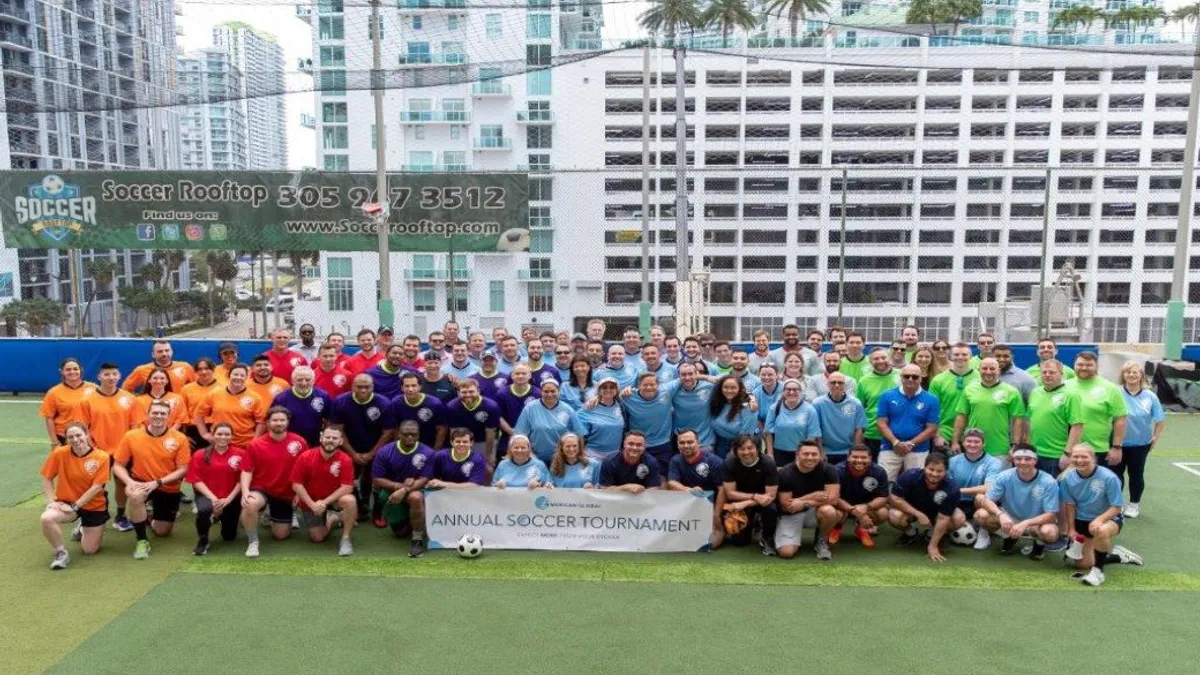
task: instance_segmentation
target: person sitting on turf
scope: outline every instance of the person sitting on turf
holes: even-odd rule
[[[533,456],[530,438],[522,434],[516,434],[510,438],[507,455],[496,467],[492,480],[492,486],[501,490],[507,487],[535,489],[549,484],[549,472],[544,462],[538,458]],[[557,382],[551,380],[552,386],[557,386]],[[540,404],[534,402],[531,406]]]
[[[778,501],[781,514],[775,537],[775,545],[780,558],[788,559],[795,556],[802,544],[803,528],[815,529],[814,549],[818,560],[825,561],[831,560],[832,556],[827,541],[828,534],[838,520],[837,504],[840,486],[836,470],[821,459],[820,448],[814,439],[806,439],[798,446],[795,461],[779,469]]]
[[[626,433],[623,440],[622,450],[603,461],[600,469],[599,488],[623,491],[636,495],[648,489],[658,489],[662,485],[657,461],[646,454],[646,438],[643,432],[634,430]]]
[[[985,453],[985,437],[982,430],[973,428],[965,431],[961,443],[963,452],[952,457],[949,462],[948,473],[958,486],[960,491],[960,499],[959,508],[966,514],[973,514],[980,506],[980,500],[990,487],[997,475],[1005,469],[1000,459]],[[975,550],[986,550],[990,544],[989,532],[985,529],[979,531],[974,545]]]
[[[431,489],[454,488],[473,488],[485,485],[487,481],[488,465],[486,459],[472,448],[476,437],[471,430],[463,427],[455,427],[450,432],[451,446],[436,453],[433,464],[433,476],[425,486]],[[466,390],[465,385],[460,391]]]
[[[978,507],[973,518],[980,525],[979,537],[986,532],[999,532],[1003,538],[1001,555],[1013,555],[1020,537],[1031,536],[1034,542],[1030,558],[1036,561],[1044,558],[1047,545],[1058,541],[1059,531],[1056,523],[1060,509],[1058,485],[1053,477],[1037,468],[1038,458],[1036,450],[1029,444],[1018,444],[1012,453],[1014,468],[1003,471],[992,482],[986,493],[977,498]]]
[[[958,507],[960,500],[959,488],[947,472],[948,460],[942,452],[932,452],[926,457],[924,469],[910,469],[903,472],[892,487],[890,498],[889,523],[903,534],[897,539],[897,545],[908,546],[918,539],[919,528],[924,529],[928,539],[927,554],[933,562],[944,562],[945,558],[939,548],[942,541],[949,531],[966,523],[966,516]]]
[[[41,469],[43,495],[46,499],[46,507],[41,516],[42,533],[55,552],[50,568],[54,570],[65,569],[71,561],[64,543],[61,528],[62,524],[78,521],[72,537],[80,541],[82,550],[86,556],[99,552],[106,523],[109,518],[107,495],[105,490],[110,470],[110,458],[106,452],[92,446],[87,427],[81,422],[70,422],[63,428],[67,445],[55,447],[48,455]]]
[[[830,546],[836,545],[840,539],[844,522],[851,517],[855,520],[854,536],[868,549],[874,547],[873,535],[877,533],[878,524],[888,521],[888,483],[886,470],[871,460],[870,447],[860,443],[851,448],[847,459],[836,465],[840,488],[839,497],[835,506],[839,513],[839,520],[829,533],[827,541]]]
[[[699,444],[698,434],[693,429],[681,429],[676,436],[678,453],[671,458],[668,469],[667,489],[692,492],[702,494],[710,491],[714,503],[713,518],[713,528],[710,538],[710,548],[714,550],[720,547],[724,539],[724,529],[721,517],[724,500],[722,492],[723,478],[723,464],[719,458],[702,450]],[[643,351],[653,346],[646,346]]]
[[[189,464],[186,480],[193,485],[195,496],[196,517],[195,522],[198,540],[193,552],[197,556],[205,555],[209,549],[209,532],[214,521],[220,521],[222,540],[228,542],[236,539],[241,512],[241,488],[240,483],[241,469],[245,460],[245,450],[231,446],[233,435],[232,426],[226,422],[218,422],[212,429],[213,441],[210,447],[197,454]]]
[[[1122,508],[1124,504],[1120,481],[1110,469],[1098,465],[1096,453],[1088,443],[1080,443],[1071,448],[1072,467],[1059,478],[1060,498],[1064,506],[1069,537],[1073,544],[1066,554],[1069,561],[1073,561],[1077,570],[1071,577],[1089,586],[1099,586],[1105,581],[1104,566],[1108,563],[1144,564],[1141,557],[1122,546],[1114,545],[1112,541],[1120,532],[1123,524]]]
[[[761,536],[760,544],[763,555],[776,556],[774,541],[778,523],[779,513],[776,503],[779,479],[777,468],[772,457],[761,453],[756,440],[749,436],[740,436],[732,440],[730,454],[726,457],[723,473],[723,495],[725,502],[722,508],[722,514],[729,543],[738,547],[747,545],[751,541],[755,518],[760,521]],[[738,525],[732,532],[730,524]]]
[[[171,413],[171,406],[164,402],[156,401],[150,404],[147,414],[148,422],[145,427],[129,431],[122,438],[114,455],[113,473],[124,484],[128,502],[128,515],[134,526],[137,543],[133,554],[135,559],[146,559],[151,548],[147,536],[147,523],[159,538],[171,535],[181,501],[180,482],[185,475],[191,456],[189,441],[182,433],[168,428],[167,423]],[[152,520],[148,520],[147,503],[153,508]]]
[[[398,440],[383,446],[375,456],[372,466],[373,485],[377,492],[376,500],[384,504],[383,516],[397,539],[406,536],[411,532],[409,557],[420,557],[425,551],[424,502],[422,489],[433,475],[434,450],[428,446],[419,442],[420,430],[417,422],[409,420],[401,423],[398,430]]]
[[[276,540],[289,539],[293,527],[299,528],[299,522],[294,519],[294,494],[290,478],[292,469],[297,458],[305,448],[305,442],[299,435],[288,431],[291,417],[290,411],[282,407],[275,407],[268,411],[266,420],[267,432],[251,441],[246,447],[246,457],[241,467],[242,525],[247,535],[248,542],[245,557],[258,558],[260,546],[258,535],[259,515],[265,507],[268,511],[272,537]]]
[[[343,442],[343,432],[338,427],[329,427],[322,431],[320,447],[311,448],[300,454],[292,468],[290,478],[300,506],[303,524],[308,530],[310,540],[316,544],[325,541],[335,523],[340,519],[343,529],[337,555],[345,557],[353,554],[352,534],[356,521],[357,502],[353,493],[355,484],[354,464],[349,455],[341,449]]]

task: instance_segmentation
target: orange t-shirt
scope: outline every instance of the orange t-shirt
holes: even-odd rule
[[[44,397],[39,410],[39,415],[45,418],[53,418],[57,435],[62,436],[67,424],[74,421],[85,421],[82,415],[82,403],[96,389],[96,385],[88,382],[83,382],[78,386],[73,388],[61,383],[49,389]]]
[[[219,382],[222,386],[226,386],[230,383],[229,371],[223,363],[218,363],[214,371],[214,376],[217,382]],[[247,381],[249,382],[250,377],[247,373]]]
[[[120,442],[125,433],[135,426],[134,419],[134,412],[136,397],[130,393],[119,389],[111,395],[106,395],[98,388],[92,395],[88,396],[83,405],[83,416],[95,445],[106,452],[112,453]]]
[[[128,431],[121,440],[114,455],[115,462],[129,468],[134,479],[141,482],[154,481],[188,464],[191,458],[190,444],[187,438],[180,432],[169,429],[160,436],[151,435],[144,427]],[[178,481],[163,484],[159,489],[165,492],[179,492],[182,476]]]
[[[219,382],[214,379],[210,384],[204,385],[198,382],[193,382],[185,385],[180,393],[185,403],[187,418],[184,425],[192,425],[197,407],[210,392],[222,386]]]
[[[134,427],[145,425],[148,420],[148,412],[150,404],[156,400],[160,400],[171,406],[171,412],[168,418],[167,425],[174,428],[185,423],[190,423],[190,419],[187,415],[187,408],[183,399],[178,393],[168,392],[160,399],[155,399],[148,393],[137,396],[135,400],[133,423]]]
[[[251,377],[246,380],[246,385],[247,389],[257,394],[263,402],[267,409],[269,409],[276,395],[289,389],[290,385],[283,379],[276,377],[264,384],[256,381]]]
[[[49,453],[41,469],[41,474],[44,478],[55,481],[55,499],[72,505],[89,489],[94,485],[104,486],[108,483],[110,468],[110,455],[102,450],[94,448],[83,456],[75,455],[69,446],[58,446]],[[98,511],[107,510],[107,496],[103,489],[80,507],[84,510]]]
[[[233,445],[244,446],[254,439],[257,424],[265,421],[269,402],[264,403],[259,395],[247,389],[236,395],[229,392],[227,388],[223,387],[211,391],[196,409],[196,415],[203,417],[206,423],[210,428],[218,422],[228,422],[232,427],[234,436]]]
[[[173,392],[180,392],[185,385],[195,380],[195,373],[193,367],[186,362],[178,361],[172,361],[170,365],[166,367],[171,386]],[[122,384],[122,388],[128,391],[137,393],[141,391],[150,373],[159,365],[152,362],[136,367]]]

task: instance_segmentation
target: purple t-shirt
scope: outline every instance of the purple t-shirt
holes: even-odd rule
[[[364,405],[354,401],[354,392],[348,392],[336,398],[333,402],[330,418],[330,423],[342,425],[351,446],[358,452],[367,452],[372,449],[386,430],[396,426],[392,416],[392,405],[389,398],[375,393]]]
[[[561,384],[562,379],[557,367],[550,363],[544,363],[541,367],[535,371],[531,371],[531,384],[535,387],[539,387],[544,381],[551,380]]]
[[[528,401],[540,399],[540,390],[532,385],[522,397],[514,393],[511,385],[497,394],[496,401],[500,408],[503,418],[511,426],[515,426],[519,417]]]
[[[451,483],[473,483],[483,486],[486,481],[486,462],[482,456],[473,451],[461,462],[456,461],[452,456],[452,449],[445,449],[436,453],[433,460],[433,478]]]
[[[420,429],[419,436],[421,443],[432,448],[435,444],[438,428],[445,425],[445,414],[446,406],[439,399],[434,396],[422,394],[420,400],[415,406],[409,404],[404,396],[400,396],[392,400],[392,414],[397,426],[406,421],[413,421],[417,423]]]
[[[485,442],[487,429],[498,430],[501,417],[501,411],[495,401],[483,397],[474,409],[469,409],[464,406],[460,398],[455,398],[445,408],[445,422],[452,429],[456,427],[462,427],[471,431],[475,442]]]
[[[484,398],[495,401],[498,393],[508,387],[510,382],[509,377],[497,371],[490,376],[486,376],[478,372],[470,376],[470,379],[476,381],[479,387],[480,393]]]
[[[315,389],[308,397],[302,398],[296,395],[291,388],[275,396],[271,406],[281,406],[287,408],[292,415],[288,430],[302,437],[308,443],[309,447],[319,446],[319,438],[323,424],[329,417],[332,405],[332,399],[328,394],[319,389]]]
[[[397,442],[391,442],[380,448],[373,461],[372,468],[372,476],[398,482],[403,482],[408,479],[433,478],[433,461],[436,453],[427,445],[420,443],[410,452],[406,453],[400,450]]]
[[[383,362],[363,372],[371,377],[374,383],[374,393],[391,399],[402,395],[400,379],[406,373],[420,374],[416,369],[406,366],[401,366],[396,373],[391,373],[383,369]]]

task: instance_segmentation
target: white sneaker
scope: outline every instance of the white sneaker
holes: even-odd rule
[[[1135,519],[1139,517],[1140,513],[1140,508],[1138,503],[1134,502],[1131,502],[1125,506],[1122,512],[1126,518]]]
[[[291,526],[291,530],[295,531],[300,529],[300,525],[297,514],[294,514],[292,519]]]
[[[82,537],[82,526],[81,522],[77,522],[72,529],[71,535],[71,539],[77,542],[81,541]]]
[[[1138,566],[1143,566],[1144,564],[1142,557],[1124,546],[1118,545],[1114,545],[1111,553],[1118,557],[1121,564],[1128,564]]]
[[[334,529],[343,526],[343,518],[341,512],[329,511],[327,517],[327,529]]]
[[[342,538],[338,550],[338,555],[342,557],[346,557],[353,554],[353,546],[351,540],[348,538]]]
[[[981,527],[980,527],[977,533],[976,541],[973,546],[974,550],[981,551],[986,550],[989,548],[991,540],[989,531]]]
[[[1083,584],[1091,586],[1098,586],[1104,583],[1105,579],[1104,573],[1098,568],[1092,566],[1091,570],[1080,579]]]
[[[70,562],[70,557],[68,552],[64,549],[55,552],[55,556],[50,566],[50,570],[61,570],[66,568]]]
[[[252,558],[258,558],[260,553],[259,548],[259,541],[255,541],[249,543],[245,552],[245,557]]]
[[[1072,561],[1077,561],[1082,560],[1083,555],[1084,539],[1081,537],[1076,537],[1071,543],[1064,555],[1068,559]]]

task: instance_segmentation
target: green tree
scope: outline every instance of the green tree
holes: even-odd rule
[[[1167,14],[1161,7],[1143,5],[1141,6],[1127,6],[1115,12],[1113,16],[1114,23],[1123,24],[1132,28],[1140,27],[1144,35],[1152,27],[1166,20]]]
[[[153,318],[155,325],[164,324],[168,326],[172,325],[172,315],[178,307],[178,299],[175,291],[164,286],[147,291],[145,298],[145,309]]]
[[[652,0],[652,6],[639,15],[638,20],[640,26],[653,34],[660,34],[673,40],[678,39],[685,30],[690,31],[702,25],[700,19],[700,11],[696,0]]]
[[[1104,12],[1094,7],[1076,5],[1063,10],[1055,16],[1051,26],[1052,31],[1061,28],[1074,28],[1078,26],[1083,26],[1086,33],[1090,31],[1092,25],[1099,21],[1106,29],[1108,25],[1108,18]]]
[[[140,322],[140,315],[146,308],[146,296],[149,291],[148,288],[142,286],[120,285],[118,288],[118,295],[121,305],[127,309],[133,312],[132,326],[128,333],[135,334],[138,330]],[[155,268],[161,270],[156,265]]]
[[[1194,40],[1200,37],[1200,33],[1196,32],[1197,26],[1200,25],[1200,1],[1192,4],[1180,7],[1174,10],[1171,14],[1169,18],[1180,25],[1182,38],[1186,30],[1186,23],[1193,23]]]
[[[66,321],[68,313],[65,305],[45,298],[33,298],[10,302],[0,311],[0,315],[8,324],[10,333],[15,333],[15,329],[23,324],[30,336],[41,336],[47,327],[55,325],[61,325]]]
[[[699,20],[701,24],[707,28],[717,27],[721,30],[723,48],[729,46],[728,39],[731,31],[739,29],[746,30],[755,28],[758,22],[757,18],[748,6],[745,0],[711,0],[707,7],[701,14]]]
[[[81,325],[85,327],[89,325],[90,310],[96,297],[101,291],[110,289],[113,280],[122,266],[114,260],[108,257],[91,259],[85,266],[85,274],[93,280],[92,290],[86,302]]]
[[[162,278],[165,282],[165,286],[172,288],[175,286],[174,281],[174,273],[181,268],[187,259],[185,251],[179,250],[156,250],[152,257],[154,262],[162,266],[164,270]]]
[[[806,17],[812,14],[821,14],[828,11],[828,0],[764,0],[763,5],[766,14],[776,16],[781,18],[786,16],[789,20],[790,38],[794,41],[798,38],[800,22],[806,21]]]
[[[932,34],[937,34],[937,26],[941,24],[950,24],[952,28],[952,35],[957,35],[961,24],[967,22],[971,19],[981,17],[983,12],[982,0],[913,0],[908,9],[905,21],[910,24],[926,24],[930,26]]]
[[[148,262],[140,266],[137,271],[142,278],[143,282],[149,286],[157,287],[162,283],[164,272],[163,268],[158,264],[152,262]]]

